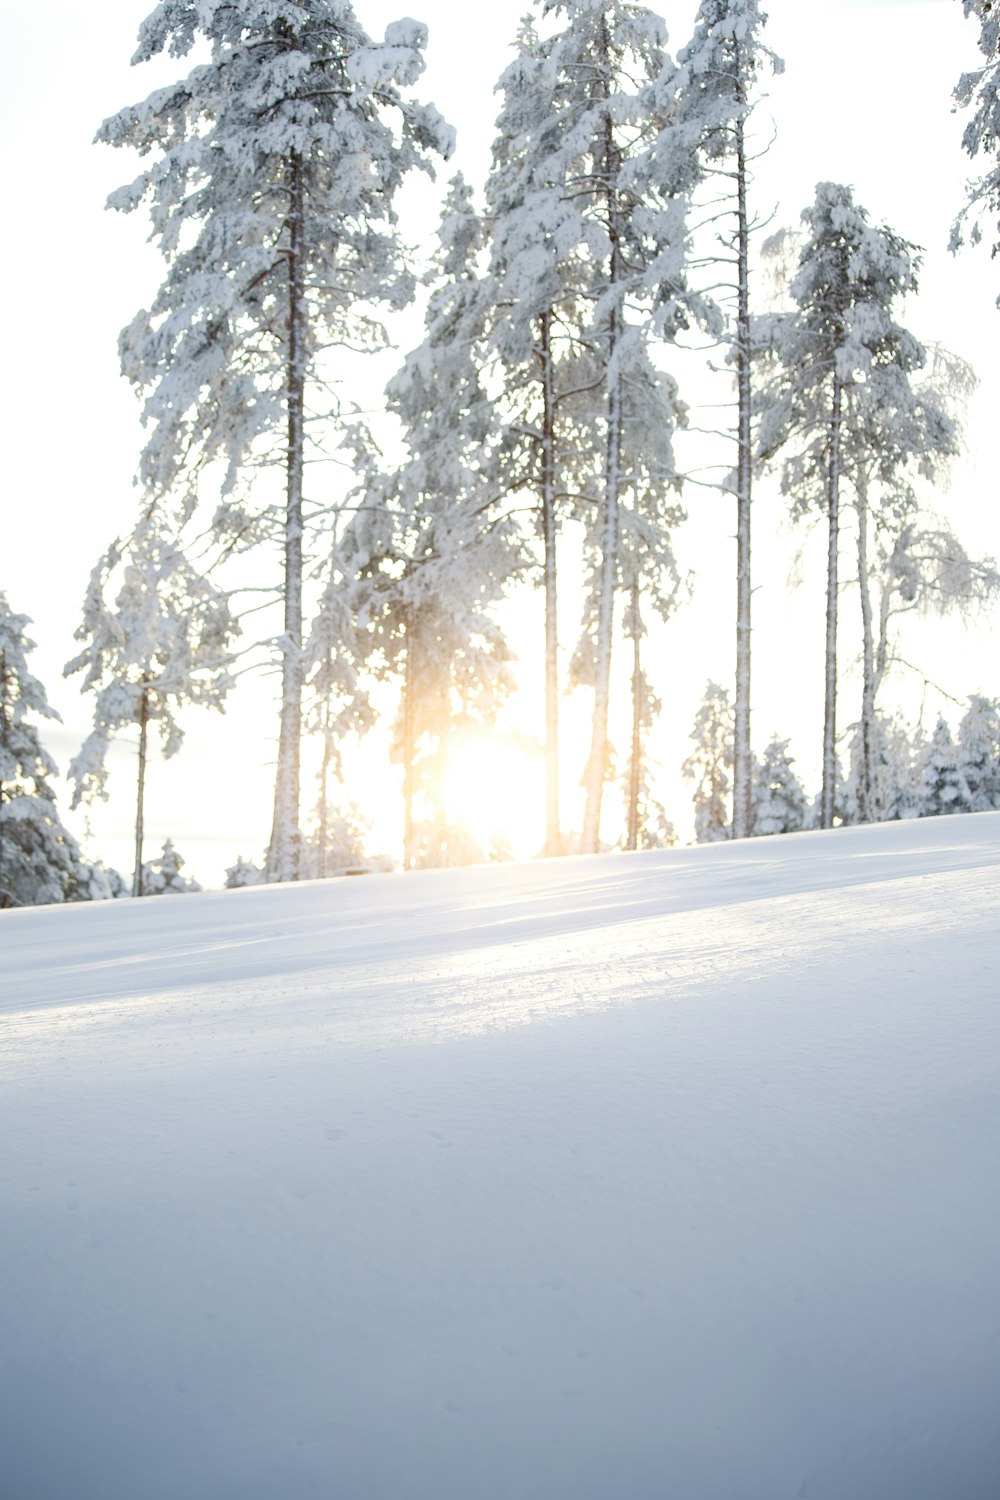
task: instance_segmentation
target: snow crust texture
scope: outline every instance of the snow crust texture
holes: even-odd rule
[[[0,1008],[0,1442],[4,1495],[21,1500],[656,1500],[995,1500],[1000,1472],[995,1396],[1000,1384],[1000,1112],[997,986],[1000,814],[987,813],[703,848],[195,895],[182,902],[128,901],[3,912]]]

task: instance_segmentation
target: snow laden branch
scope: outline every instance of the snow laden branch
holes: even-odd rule
[[[126,212],[145,206],[168,270],[157,296],[120,336],[122,370],[142,395],[149,434],[140,465],[140,482],[158,504],[194,488],[198,474],[218,472],[222,504],[217,518],[236,548],[273,532],[273,511],[252,514],[258,491],[248,486],[262,458],[280,458],[285,483],[281,551],[284,628],[279,640],[282,671],[279,747],[268,873],[273,880],[297,875],[303,639],[303,574],[307,532],[304,484],[311,388],[323,382],[323,360],[329,347],[369,349],[385,342],[371,308],[399,309],[413,298],[414,280],[403,254],[393,207],[396,192],[412,170],[430,172],[434,156],[450,154],[453,135],[436,110],[403,95],[422,71],[427,30],[414,21],[398,21],[375,43],[342,0],[245,0],[238,7],[220,0],[164,0],[141,28],[136,62],[163,52],[182,58],[202,39],[211,56],[180,81],[105,121],[97,138],[151,160],[136,180],[111,197],[111,206]]]

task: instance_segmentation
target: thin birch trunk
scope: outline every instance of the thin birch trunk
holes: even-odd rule
[[[751,651],[751,596],[752,395],[751,344],[749,304],[749,231],[744,126],[742,117],[736,121],[737,205],[738,228],[737,243],[738,279],[736,357],[738,401],[737,522],[737,603],[733,813],[732,838],[747,838],[751,832],[752,762],[750,731]]]
[[[874,763],[875,725],[875,676],[873,618],[868,561],[868,519],[867,486],[862,476],[857,485],[858,541],[858,570],[863,634],[861,738],[862,759],[860,785],[860,814],[863,822],[872,822],[878,820],[879,810],[876,806]]]
[[[403,796],[404,800],[404,870],[411,870],[414,866],[414,826],[415,760],[414,711],[413,692],[414,684],[413,643],[408,624],[407,626],[404,665],[403,698],[403,754],[404,776]]]
[[[602,801],[608,761],[608,726],[615,595],[618,571],[619,515],[621,472],[622,406],[621,377],[617,365],[622,323],[622,307],[616,298],[609,314],[607,342],[607,432],[600,570],[598,588],[598,613],[595,670],[595,694],[591,747],[586,776],[586,798],[582,842],[583,852],[598,852]],[[619,171],[619,155],[614,140],[611,116],[607,111],[604,126],[604,173],[608,236],[610,245],[609,288],[617,288],[622,280],[622,257],[617,186]],[[605,74],[606,97],[610,96],[610,82]]]
[[[631,749],[629,771],[626,850],[637,851],[639,839],[639,800],[641,776],[642,728],[642,707],[643,689],[641,659],[641,636],[639,612],[639,586],[637,580],[632,587],[633,648]]]
[[[267,864],[269,880],[294,880],[298,878],[302,669],[302,599],[305,345],[304,186],[301,156],[294,151],[289,158],[290,203],[288,230],[289,301],[287,327],[287,430],[284,583],[284,631],[282,639],[282,696],[273,824]]]
[[[546,783],[546,856],[558,856],[562,851],[559,799],[559,712],[557,542],[555,504],[555,409],[553,359],[551,343],[552,312],[548,311],[541,315],[539,353],[542,364],[543,415],[542,436],[542,514],[544,557],[545,641]]]
[[[836,786],[836,725],[837,657],[839,524],[839,493],[841,461],[842,390],[840,377],[834,372],[827,493],[828,543],[827,570],[827,598],[825,652],[825,697],[823,743],[823,772],[820,825],[824,829],[832,828],[835,808]]]
[[[140,699],[138,769],[134,856],[134,869],[132,895],[140,898],[143,894],[144,795],[148,745],[148,693],[144,686]]]

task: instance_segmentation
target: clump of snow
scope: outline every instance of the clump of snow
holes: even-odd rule
[[[2,913],[4,1046],[0,1087],[0,1394],[5,1492],[22,1500],[275,1500],[418,1500],[846,1500],[993,1500],[1000,1460],[994,1409],[1000,1369],[997,925],[1000,814],[985,813],[685,850],[202,894],[183,902],[129,901]]]

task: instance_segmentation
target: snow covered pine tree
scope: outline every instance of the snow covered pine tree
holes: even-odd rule
[[[734,724],[733,707],[727,690],[714,682],[709,682],[701,705],[697,713],[691,735],[695,748],[682,767],[684,778],[695,783],[693,795],[697,843],[720,842],[730,837]]]
[[[1000,7],[995,0],[962,0],[966,17],[974,16],[980,23],[979,46],[986,63],[980,68],[962,75],[953,93],[959,108],[974,108],[963,135],[963,147],[973,160],[981,156],[992,158],[991,166],[970,186],[968,201],[956,219],[952,230],[951,249],[956,250],[963,244],[966,222],[971,219],[970,239],[974,245],[982,239],[982,219],[985,213],[1000,214]],[[1000,249],[999,237],[993,246],[994,257]]]
[[[28,669],[27,657],[35,646],[25,633],[30,617],[12,612],[5,594],[0,591],[0,907],[41,904],[110,893],[89,888],[90,869],[81,858],[77,842],[59,820],[50,779],[58,773],[52,759],[41,746],[38,731],[31,717],[59,720],[59,715],[50,706],[43,686]]]
[[[659,336],[672,336],[684,314],[688,198],[676,190],[678,163],[653,149],[673,102],[674,67],[666,55],[664,23],[643,7],[616,0],[546,0],[541,13],[566,24],[539,43],[522,31],[521,56],[502,79],[505,98],[489,198],[499,215],[493,269],[499,284],[516,300],[534,277],[542,282],[541,296],[529,291],[525,317],[499,333],[506,358],[523,365],[538,360],[534,352],[564,319],[572,327],[587,373],[575,392],[570,441],[587,443],[599,481],[578,498],[587,525],[586,556],[589,587],[576,675],[594,687],[591,745],[584,780],[586,795],[582,848],[598,848],[603,792],[609,769],[608,721],[616,596],[621,587],[622,504],[649,475],[657,492],[674,479],[669,441],[680,418],[674,383],[655,370],[649,351]],[[543,525],[553,525],[546,494],[567,454],[552,451],[557,400],[569,394],[536,385],[527,431],[535,443]],[[643,429],[644,442],[629,443],[629,390],[657,407],[657,420]],[[554,591],[552,537],[547,542],[550,718]],[[666,447],[650,446],[651,435]]]
[[[868,433],[880,405],[888,400],[900,379],[924,365],[924,347],[892,318],[895,303],[916,289],[919,260],[916,249],[889,229],[872,227],[848,188],[832,183],[819,183],[814,204],[802,213],[806,231],[790,291],[796,310],[772,320],[772,350],[777,372],[763,395],[759,442],[762,457],[770,460],[787,447],[781,470],[782,491],[791,498],[793,515],[800,519],[821,510],[827,519],[827,581],[823,755],[820,827],[833,827],[837,783],[836,740],[837,652],[842,481],[851,477],[848,450],[852,435]]]
[[[407,101],[399,91],[421,73],[427,28],[409,19],[390,24],[383,43],[372,42],[345,0],[164,0],[141,27],[135,63],[165,51],[179,58],[205,40],[211,57],[182,80],[104,122],[97,139],[156,157],[151,167],[110,199],[111,206],[129,212],[146,202],[168,272],[150,311],[142,311],[121,337],[122,370],[145,396],[144,419],[151,428],[140,474],[149,496],[159,501],[209,467],[221,465],[223,503],[214,522],[222,530],[264,537],[282,549],[284,626],[278,642],[282,674],[280,730],[268,875],[272,880],[297,877],[303,650],[303,570],[309,510],[304,471],[310,414],[321,428],[332,420],[321,367],[325,349],[376,348],[386,342],[372,305],[404,306],[412,296],[413,280],[403,261],[392,199],[411,168],[430,170],[432,153],[450,153],[453,135],[433,108]],[[263,457],[281,462],[285,483],[280,527],[266,486],[246,495]],[[249,514],[234,498],[239,488],[257,512]]]
[[[737,561],[735,735],[733,807],[733,838],[750,834],[753,763],[750,736],[751,671],[751,512],[753,469],[753,354],[750,287],[750,247],[753,224],[748,202],[751,178],[746,131],[757,80],[764,66],[781,73],[784,64],[761,40],[767,18],[755,0],[701,0],[691,41],[678,55],[677,109],[675,122],[664,138],[682,143],[680,154],[696,150],[700,171],[706,172],[713,197],[712,219],[728,215],[732,230],[724,239],[735,266],[727,340],[736,383],[737,407],[735,494],[737,505]],[[712,275],[720,275],[718,260],[711,260]]]

